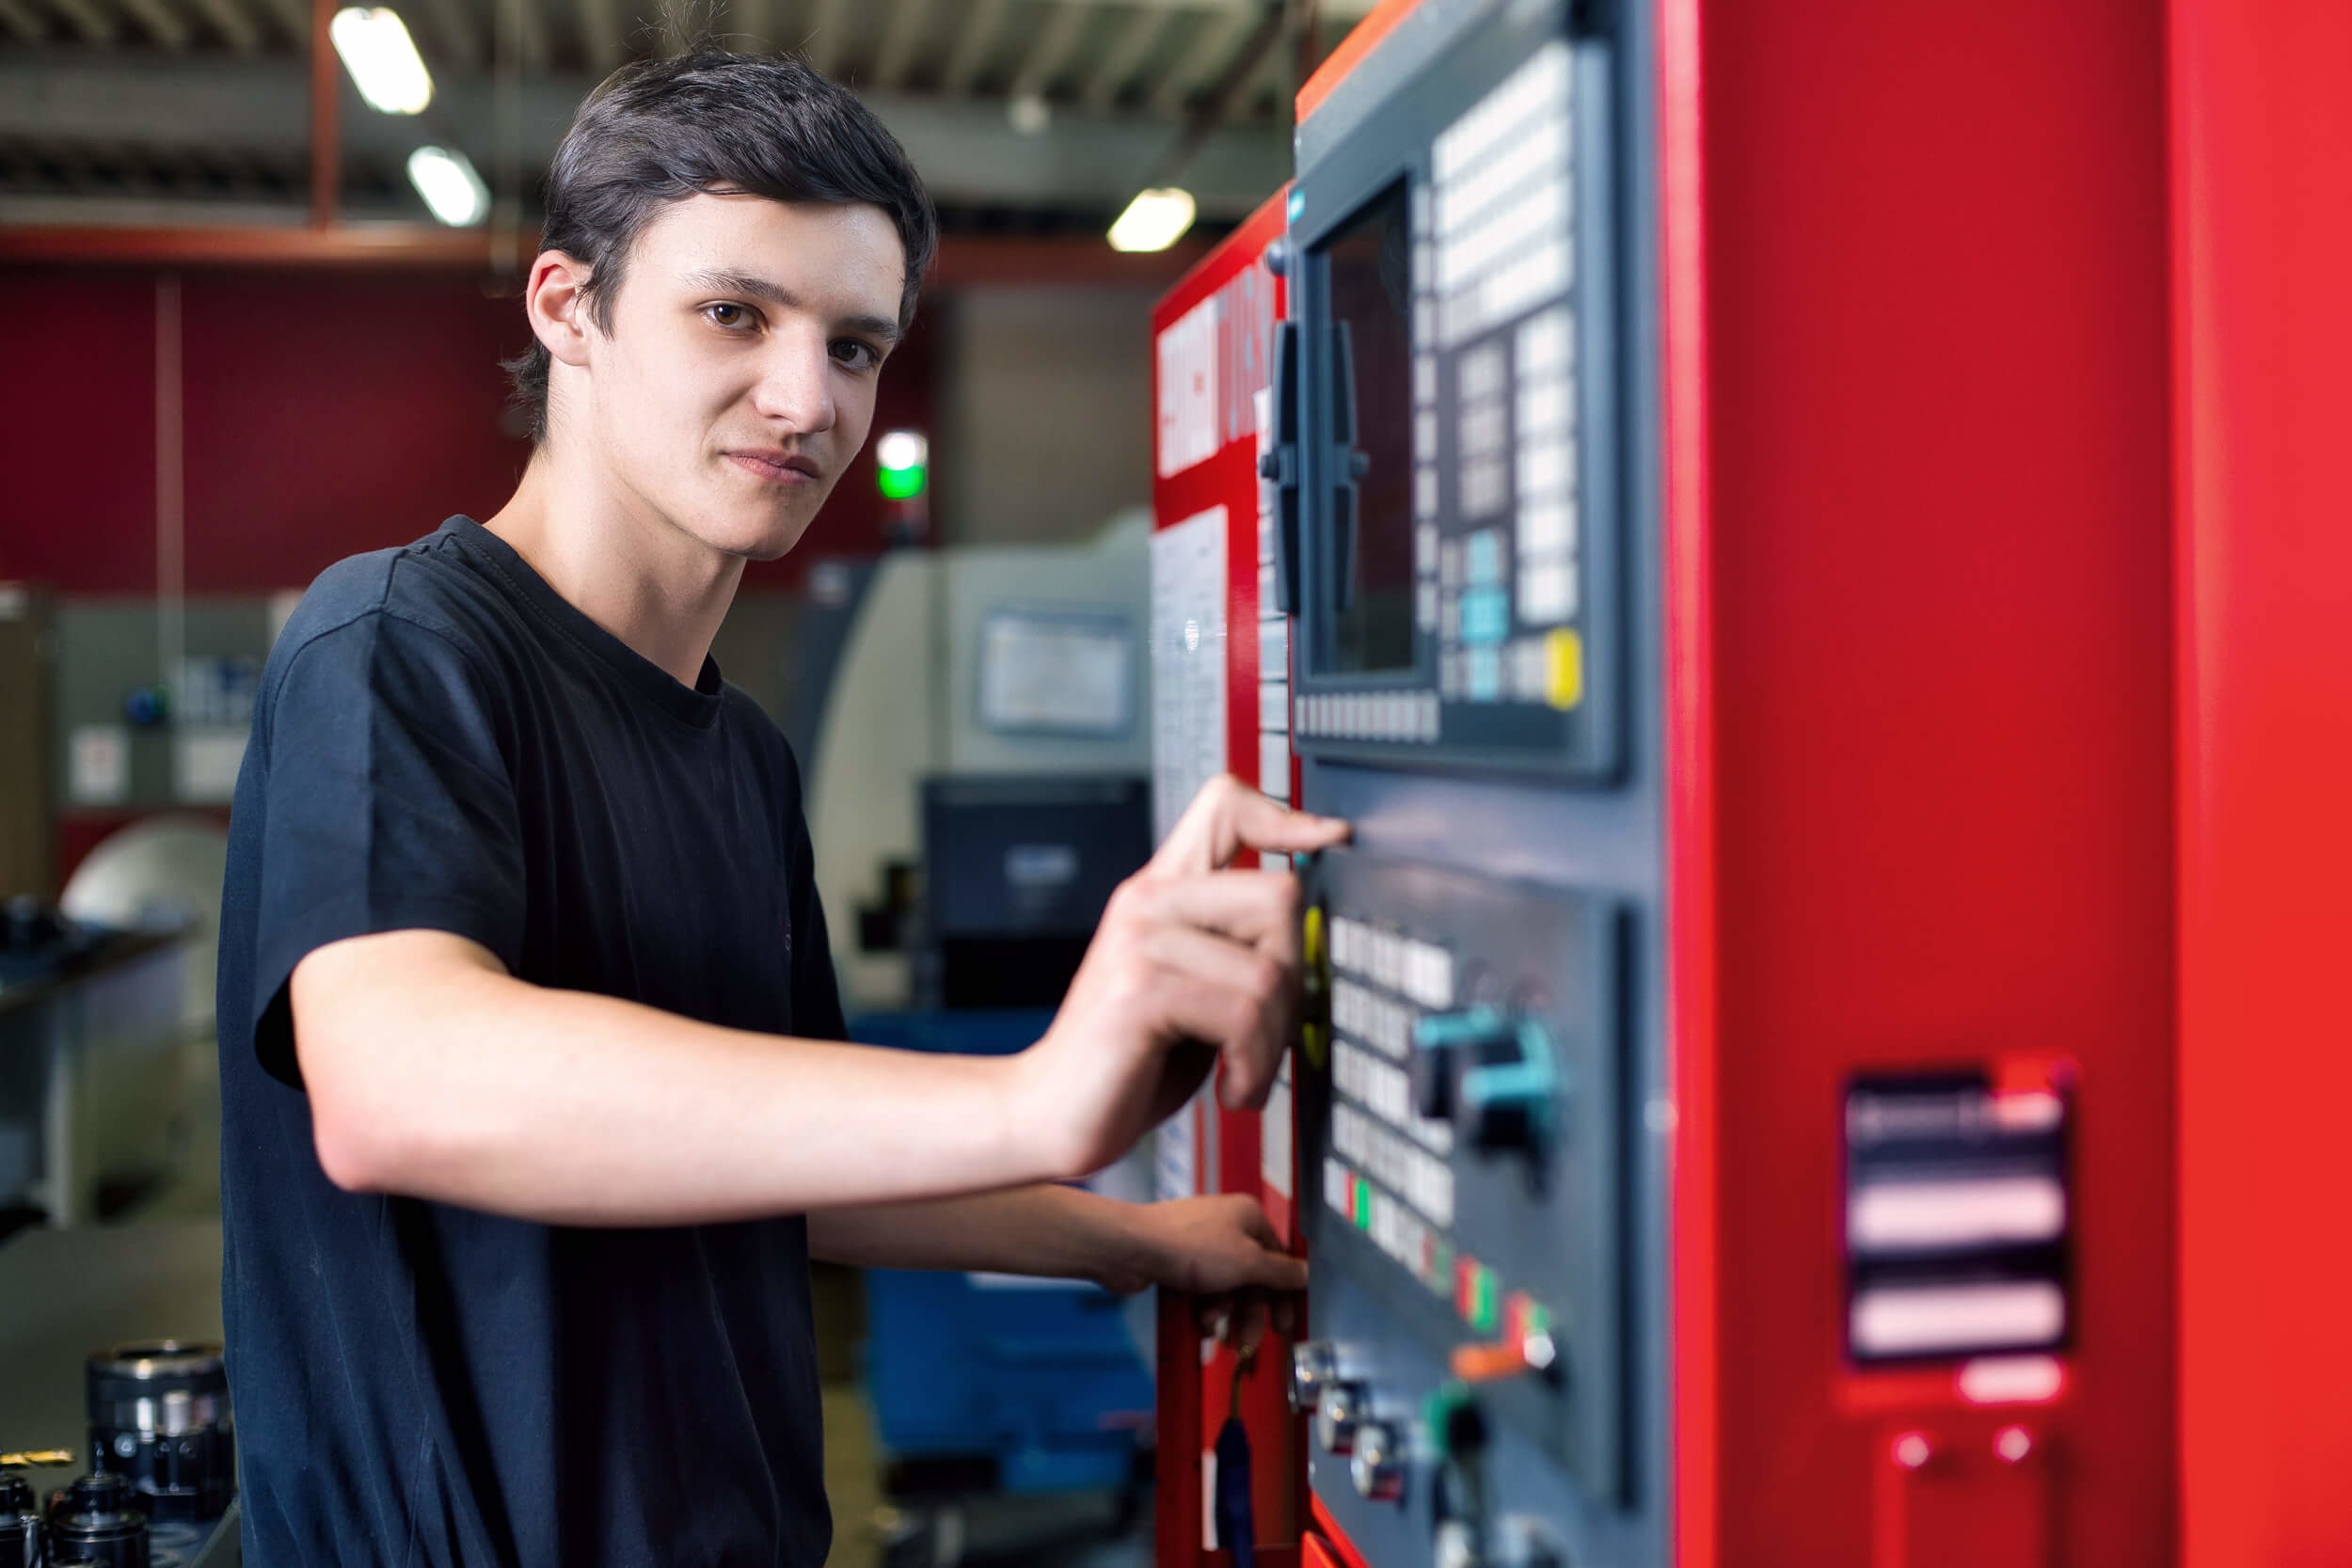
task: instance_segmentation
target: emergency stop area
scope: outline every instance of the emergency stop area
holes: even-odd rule
[[[1813,0],[750,0],[645,16],[615,0],[0,0],[0,1562],[221,1568],[251,1550],[223,1267],[224,954],[238,917],[231,842],[283,681],[272,651],[335,563],[490,520],[563,451],[501,366],[558,338],[541,300],[550,166],[581,103],[618,68],[689,57],[793,55],[871,113],[922,179],[939,245],[873,379],[869,425],[790,548],[743,564],[708,659],[788,746],[823,956],[852,1046],[1017,1070],[1068,1033],[1082,965],[1197,801],[1249,798],[1347,826],[1295,852],[1220,843],[1203,875],[1287,878],[1297,893],[1268,954],[1279,1066],[1238,1094],[1232,1041],[1166,1041],[1193,1076],[1146,1136],[1073,1184],[1126,1206],[1246,1198],[1255,1243],[1306,1263],[1303,1293],[993,1268],[812,1265],[813,1377],[740,1390],[757,1411],[818,1402],[834,1564],[1214,1568],[2185,1568],[2352,1561],[2342,1139],[2352,722],[2352,530],[2347,531],[2352,26],[2308,0],[1997,1],[1961,12]],[[671,890],[780,875],[739,821]]]

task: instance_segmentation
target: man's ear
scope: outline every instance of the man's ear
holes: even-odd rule
[[[526,314],[533,332],[553,359],[577,367],[585,365],[590,329],[585,289],[591,269],[566,252],[550,250],[540,253],[532,263],[526,289]]]

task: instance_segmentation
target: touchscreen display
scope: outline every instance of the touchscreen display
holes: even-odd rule
[[[1406,184],[1401,181],[1374,200],[1324,250],[1335,345],[1328,357],[1336,408],[1353,406],[1359,475],[1353,484],[1351,508],[1344,468],[1335,477],[1334,531],[1344,533],[1353,510],[1353,549],[1337,549],[1324,592],[1332,613],[1331,673],[1405,671],[1414,663],[1413,470],[1408,203]]]

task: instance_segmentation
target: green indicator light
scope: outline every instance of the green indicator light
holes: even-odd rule
[[[1354,1219],[1359,1228],[1370,1230],[1373,1220],[1372,1192],[1369,1184],[1358,1177],[1354,1190]]]
[[[921,495],[927,487],[929,445],[927,436],[918,432],[901,430],[885,433],[876,441],[877,477],[878,489],[884,498],[895,500],[909,499]]]

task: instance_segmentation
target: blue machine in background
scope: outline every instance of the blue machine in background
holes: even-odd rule
[[[1152,1427],[1153,1384],[1118,1298],[1089,1284],[947,1273],[869,1270],[866,1371],[881,1436],[900,1476],[959,1477],[1012,1493],[1127,1489],[1138,1476],[1137,1447]],[[1033,1042],[1053,1018],[1049,1009],[871,1014],[852,1021],[850,1035],[862,1043],[944,1053],[1009,1055]]]

